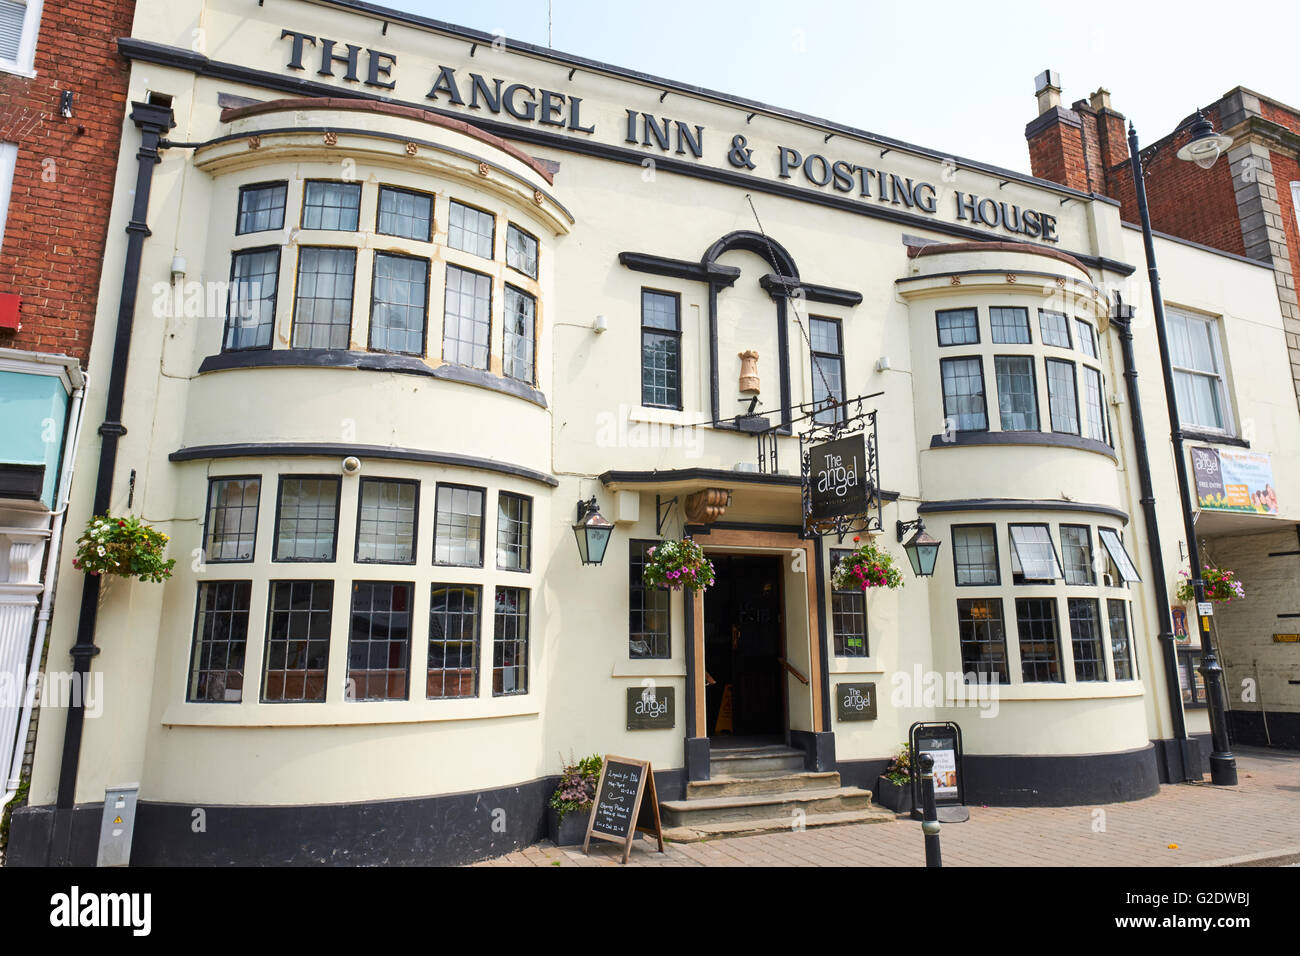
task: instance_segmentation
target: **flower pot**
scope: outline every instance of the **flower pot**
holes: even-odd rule
[[[912,787],[908,784],[895,784],[882,775],[878,778],[875,796],[877,802],[896,813],[905,813],[910,811],[913,806]]]
[[[570,811],[560,822],[560,811],[549,807],[547,811],[548,837],[556,846],[572,846],[582,844],[585,838],[588,820],[590,811]]]

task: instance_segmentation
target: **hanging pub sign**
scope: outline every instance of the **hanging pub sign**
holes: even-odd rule
[[[849,437],[837,439],[810,448],[812,471],[810,485],[811,504],[808,517],[815,520],[862,513],[866,508],[866,449],[865,436],[861,433]]]
[[[862,411],[862,399],[855,399],[811,416],[811,426],[800,434],[801,470],[804,528],[810,534],[843,534],[860,531],[876,531],[880,529],[879,467],[876,438],[876,411]],[[857,406],[853,413],[849,414],[849,406]]]
[[[659,853],[665,852],[656,790],[650,762],[606,754],[590,816],[583,851],[587,855],[592,837],[624,845],[622,863],[628,862],[633,841],[638,830],[657,837]]]

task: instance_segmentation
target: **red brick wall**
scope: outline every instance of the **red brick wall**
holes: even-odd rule
[[[1191,136],[1185,131],[1173,138],[1165,141],[1147,162],[1146,189],[1153,229],[1243,256],[1245,251],[1229,163],[1224,156],[1209,170],[1177,158],[1176,152]],[[1134,223],[1140,222],[1130,165],[1126,161],[1108,169],[1111,196],[1121,201],[1121,215],[1124,221]],[[1207,114],[1217,130],[1222,128],[1217,106]]]
[[[1057,122],[1037,133],[1029,142],[1031,169],[1034,176],[1084,191],[1088,190],[1088,180],[1081,135],[1078,127]]]
[[[34,79],[0,72],[0,140],[18,144],[17,160],[0,261],[0,292],[16,292],[22,296],[21,331],[0,330],[0,346],[67,354],[86,362],[95,312],[125,101],[129,64],[117,54],[116,40],[131,33],[134,0],[45,0],[36,50]],[[73,118],[60,117],[60,93],[65,89],[74,92]]]
[[[1300,182],[1300,165],[1294,157],[1286,156],[1271,150],[1270,156],[1286,238],[1293,276],[1300,277],[1300,228],[1297,224],[1296,211],[1290,186],[1291,182]]]

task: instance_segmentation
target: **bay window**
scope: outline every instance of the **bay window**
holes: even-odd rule
[[[982,431],[988,428],[982,360],[978,357],[941,359],[941,370],[944,416],[952,429],[958,431]]]
[[[1037,391],[1033,358],[1029,356],[996,356],[994,360],[1002,431],[1036,431],[1039,427],[1037,404]]]
[[[1079,434],[1079,422],[1078,401],[1073,363],[1067,360],[1046,359],[1049,406],[1052,431],[1058,433]]]
[[[377,252],[374,257],[370,331],[370,346],[373,350],[422,356],[425,350],[424,339],[427,311],[429,260],[397,254]]]
[[[347,349],[350,343],[356,251],[350,248],[300,247],[292,335],[292,347],[311,349]]]

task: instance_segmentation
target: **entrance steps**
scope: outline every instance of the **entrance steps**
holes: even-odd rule
[[[679,842],[692,842],[724,837],[833,825],[894,821],[896,815],[871,804],[871,791],[842,785],[839,773],[804,771],[804,752],[781,746],[715,749],[710,758],[710,780],[689,782],[684,800],[662,801],[660,806],[665,838]]]

